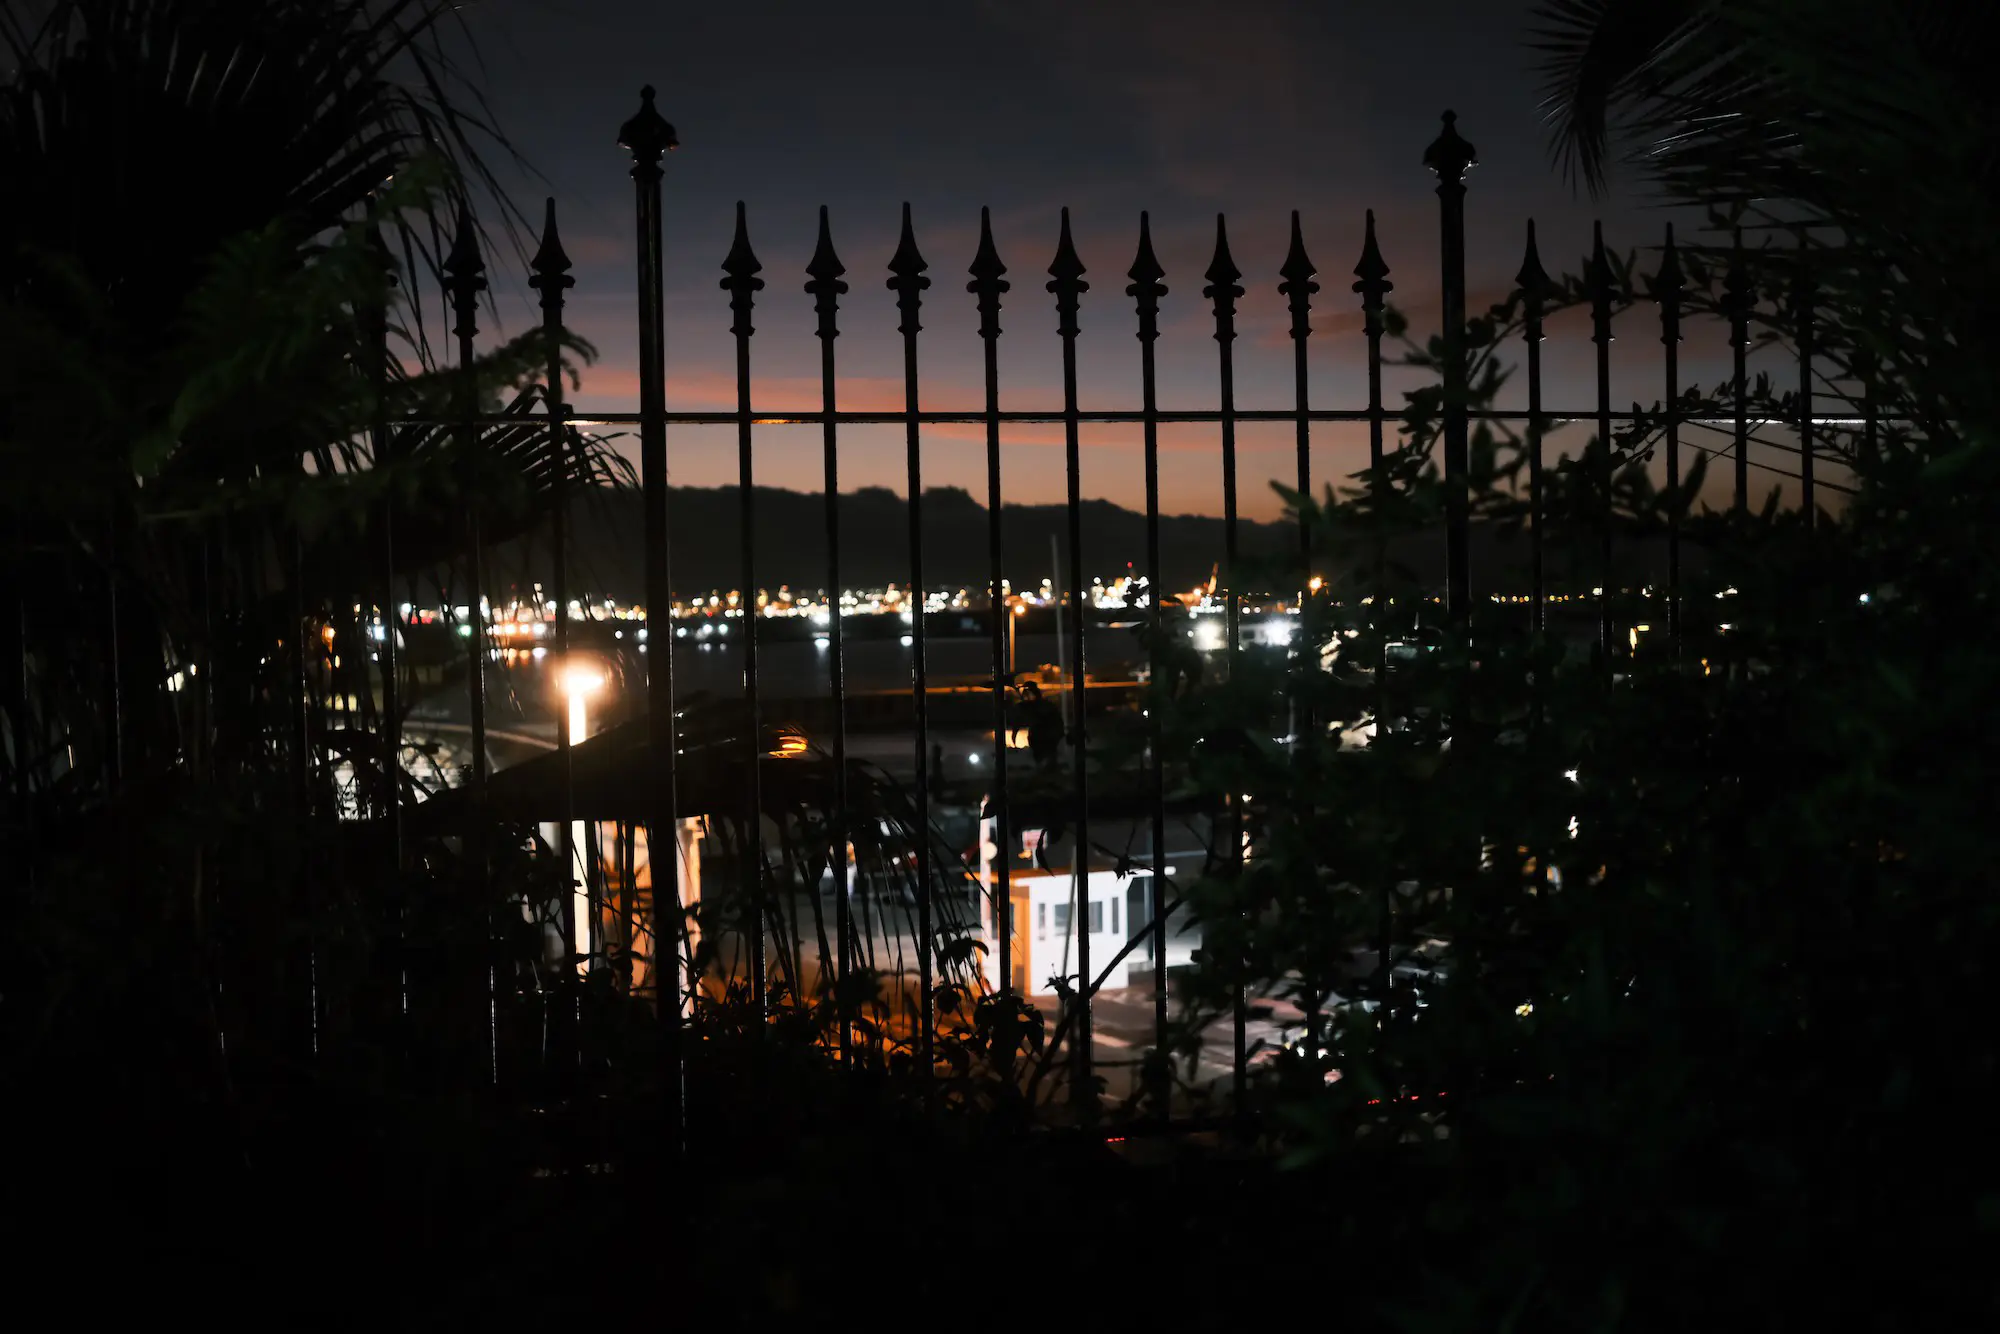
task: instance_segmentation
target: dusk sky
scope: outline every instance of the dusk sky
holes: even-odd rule
[[[520,177],[517,197],[538,222],[543,195],[557,197],[565,246],[576,263],[570,322],[601,351],[574,401],[580,410],[636,410],[632,188],[615,134],[649,82],[681,140],[665,176],[669,406],[682,411],[734,408],[733,351],[719,266],[741,198],[764,273],[752,349],[758,410],[818,407],[818,351],[804,270],[822,203],[847,272],[838,344],[842,409],[900,409],[903,394],[896,308],[885,283],[902,201],[908,200],[933,283],[924,305],[922,400],[926,410],[977,409],[981,401],[976,311],[965,286],[982,204],[989,205],[1012,289],[1002,310],[1002,405],[1008,409],[1060,408],[1060,344],[1046,278],[1065,205],[1088,273],[1079,350],[1083,408],[1137,409],[1139,348],[1127,282],[1143,208],[1167,275],[1159,353],[1162,408],[1212,409],[1217,351],[1202,277],[1223,211],[1244,288],[1237,347],[1239,408],[1289,408],[1292,360],[1278,272],[1294,207],[1321,282],[1310,348],[1314,407],[1365,407],[1363,343],[1352,275],[1370,206],[1400,304],[1424,330],[1437,322],[1437,198],[1421,157],[1448,106],[1481,156],[1469,179],[1469,282],[1475,307],[1500,296],[1520,262],[1525,220],[1536,218],[1549,270],[1575,269],[1599,214],[1619,249],[1656,245],[1662,219],[1628,193],[1596,206],[1575,196],[1549,163],[1524,0],[1412,0],[1379,8],[1257,0],[1164,0],[1151,4],[944,0],[837,5],[795,0],[690,7],[619,0],[489,0],[469,8],[495,117],[546,181]],[[1220,457],[1213,426],[1162,429],[1162,507],[1169,512],[1219,512]],[[1084,493],[1138,506],[1143,468],[1138,427],[1085,427]],[[1014,501],[1062,498],[1061,427],[1021,426],[1005,434],[1006,495]],[[1239,483],[1246,516],[1276,517],[1268,479],[1292,474],[1289,425],[1242,427]],[[804,490],[820,485],[818,427],[760,428],[758,480]],[[734,483],[734,428],[679,428],[669,442],[676,484]],[[904,484],[901,427],[844,430],[842,487]],[[926,428],[925,483],[985,488],[981,426]],[[1587,325],[1553,321],[1547,346],[1551,408],[1591,406]],[[1657,398],[1658,323],[1642,309],[1620,328],[1617,402]],[[1366,459],[1363,427],[1315,426],[1315,479],[1349,472]],[[534,318],[523,274],[504,255],[490,257],[502,329],[516,332]],[[1691,328],[1684,356],[1692,373],[1720,370],[1720,334]]]

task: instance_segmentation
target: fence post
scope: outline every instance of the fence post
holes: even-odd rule
[[[839,1050],[843,1061],[849,1060],[853,1017],[850,1011],[849,969],[860,953],[853,924],[850,879],[859,880],[858,868],[850,869],[849,849],[852,830],[849,821],[845,716],[846,695],[840,551],[839,494],[834,340],[837,336],[838,299],[850,289],[841,277],[845,270],[832,245],[827,208],[821,206],[815,250],[806,268],[810,280],[803,289],[814,297],[821,356],[822,425],[825,518],[828,546],[828,650],[832,732],[833,792],[829,850],[836,907],[836,1012],[840,1021]]]
[[[1080,417],[1078,399],[1075,341],[1080,331],[1077,319],[1081,296],[1090,286],[1082,279],[1086,270],[1073,245],[1068,209],[1062,210],[1058,250],[1047,272],[1052,276],[1045,289],[1056,297],[1062,352],[1065,442],[1066,504],[1070,550],[1073,646],[1072,697],[1076,705],[1072,738],[1075,787],[1072,922],[1077,938],[1078,982],[1075,1021],[1072,1030],[1075,1064],[1072,1098],[1094,1117],[1096,1107],[1090,1100],[1092,1073],[1092,960],[1090,947],[1089,840],[1084,707],[1082,697],[1085,654],[1083,639],[1081,568]],[[1140,298],[1141,345],[1150,353],[1148,305],[1162,293],[1142,214],[1141,254],[1133,269],[1134,287],[1129,290]],[[1156,427],[1149,421],[1146,432],[1147,524],[1154,579],[1157,584],[1158,512]],[[1151,378],[1147,378],[1149,418]],[[1157,618],[1158,594],[1153,599]]]
[[[1610,388],[1610,346],[1613,340],[1613,272],[1603,241],[1602,221],[1594,223],[1592,254],[1586,279],[1591,303],[1594,345],[1599,454],[1597,464],[1600,576],[1598,592],[1599,646],[1604,673],[1611,675],[1613,654],[1611,605],[1615,592],[1612,563],[1614,462]]]
[[[671,1158],[684,1152],[682,1019],[678,821],[676,817],[676,732],[673,711],[673,640],[665,437],[664,344],[661,205],[662,156],[679,145],[674,129],[654,107],[655,89],[643,87],[641,108],[620,128],[619,143],[632,154],[637,235],[642,491],[645,514],[644,574],[649,650],[647,678],[648,822],[654,920],[654,971],[660,1023],[667,1057],[666,1090]]]
[[[1011,288],[991,234],[990,210],[982,206],[979,244],[969,270],[972,280],[966,287],[976,298],[983,355],[989,563],[989,615],[993,672],[994,757],[993,798],[994,883],[991,887],[994,929],[998,942],[1000,993],[1004,996],[1013,990],[1011,884],[1012,832],[1007,790],[1008,776],[1006,703],[1011,673],[1004,577],[997,346],[1001,296]]]
[[[912,610],[912,676],[915,736],[916,871],[918,878],[919,988],[921,1008],[919,1018],[920,1069],[928,1098],[935,1062],[935,1038],[931,820],[931,775],[928,752],[928,674],[925,612],[927,600],[923,556],[923,521],[918,376],[921,293],[931,285],[924,273],[928,266],[916,247],[909,204],[903,203],[899,243],[887,267],[891,275],[886,287],[897,294],[904,359],[905,421]]]
[[[1738,514],[1747,511],[1748,382],[1747,377],[1748,323],[1757,301],[1755,287],[1746,270],[1740,227],[1734,230],[1730,262],[1724,284],[1724,308],[1730,323],[1729,344],[1732,349],[1735,419],[1733,441],[1734,486],[1733,507]]]
[[[1528,221],[1526,252],[1515,281],[1524,301],[1523,339],[1527,357],[1527,386],[1529,419],[1525,433],[1530,483],[1531,618],[1533,634],[1539,639],[1546,631],[1544,484],[1541,347],[1546,300],[1553,286],[1539,259],[1534,221]],[[1542,673],[1537,666],[1538,691]]]
[[[1655,280],[1656,294],[1661,310],[1664,373],[1666,481],[1672,507],[1668,514],[1667,579],[1669,641],[1677,657],[1681,645],[1680,551],[1681,503],[1678,496],[1681,479],[1679,448],[1679,380],[1678,357],[1683,277],[1678,261],[1671,222],[1667,226],[1661,267]]]
[[[1456,132],[1454,112],[1443,113],[1443,131],[1424,153],[1423,163],[1437,175],[1440,218],[1443,339],[1445,350],[1443,373],[1444,466],[1447,510],[1447,610],[1452,623],[1461,635],[1468,629],[1470,609],[1469,572],[1468,418],[1466,350],[1464,336],[1466,294],[1464,218],[1464,175],[1477,161],[1475,149]]]
[[[748,817],[743,855],[744,888],[750,904],[752,1002],[760,1028],[767,1016],[767,966],[764,943],[765,931],[761,811],[761,706],[758,665],[755,543],[754,463],[751,420],[750,346],[754,294],[765,285],[747,234],[746,205],[737,201],[732,244],[721,265],[725,275],[718,285],[730,294],[736,373],[739,491],[740,555],[743,570],[744,670],[748,773]],[[799,979],[791,979],[796,992]]]
[[[488,286],[468,204],[460,200],[453,246],[443,264],[446,291],[454,311],[460,379],[457,405],[460,422],[458,471],[466,488],[464,542],[469,587],[466,594],[471,630],[468,640],[468,697],[472,752],[471,800],[463,844],[472,903],[484,903],[489,873],[486,820],[488,766],[486,750],[485,679],[487,644],[480,497],[478,402],[474,372],[478,297]],[[488,948],[488,1016],[497,1004],[497,975]],[[488,1075],[494,1081],[498,1076],[489,1028]],[[455,1004],[458,970],[454,965],[448,972]]]
[[[575,687],[566,680],[569,669],[567,613],[568,599],[566,458],[561,349],[564,290],[576,284],[568,272],[572,266],[560,242],[553,198],[546,201],[544,232],[531,264],[530,287],[538,292],[543,317],[544,397],[552,491],[551,524],[552,574],[557,611],[555,661],[560,696]],[[557,748],[561,778],[559,848],[563,869],[558,915],[566,957],[577,951],[578,853],[575,836],[572,745],[566,708],[557,718]],[[575,1007],[565,1003],[556,1034],[579,1038],[575,1046],[580,1053],[581,1034]],[[569,998],[575,987],[577,969],[574,959],[563,971],[558,998]],[[571,1056],[571,1047],[560,1036],[553,1045],[566,1066]],[[588,903],[591,869],[581,869],[583,893]]]

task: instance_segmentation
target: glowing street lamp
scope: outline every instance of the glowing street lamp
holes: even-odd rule
[[[1026,605],[1018,602],[1012,605],[1012,614],[1008,619],[1008,668],[1010,675],[1017,670],[1016,651],[1016,621],[1026,613]]]
[[[574,898],[572,950],[577,959],[579,972],[587,970],[590,953],[589,940],[592,906],[589,890],[591,862],[595,850],[587,840],[585,823],[572,822],[570,843],[579,862],[571,868]],[[587,737],[587,699],[606,685],[602,673],[587,665],[571,663],[561,670],[557,680],[568,702],[567,719],[568,739],[572,746],[581,742]]]

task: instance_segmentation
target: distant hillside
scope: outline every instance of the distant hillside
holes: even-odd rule
[[[643,588],[643,508],[639,491],[596,489],[572,503],[573,579],[577,586],[625,600],[640,601]],[[735,488],[673,488],[669,505],[674,586],[684,593],[741,586],[739,500]],[[826,582],[827,547],[824,496],[772,488],[756,489],[757,583],[764,587],[819,588]],[[909,581],[908,506],[904,498],[884,488],[866,488],[840,497],[842,582],[853,589]],[[926,582],[932,586],[984,586],[988,568],[987,509],[962,487],[927,490],[923,503]],[[1131,568],[1143,574],[1146,560],[1145,515],[1105,501],[1092,499],[1083,505],[1084,577],[1112,579]],[[1021,585],[1051,576],[1051,540],[1067,537],[1067,515],[1063,505],[1007,506],[1002,514],[1006,575]],[[1225,550],[1221,518],[1180,514],[1161,517],[1162,578],[1174,589],[1205,581]],[[1473,584],[1483,592],[1527,590],[1526,539],[1475,529],[1472,554]],[[549,576],[546,532],[495,553],[490,566],[496,587]],[[1239,546],[1246,560],[1276,556],[1296,543],[1296,529],[1289,524],[1245,521],[1239,523]],[[1395,558],[1437,580],[1443,578],[1444,540],[1441,532],[1397,544]],[[1628,579],[1642,568],[1657,582],[1665,567],[1661,543],[1640,551],[1628,544],[1619,551],[1618,568]],[[1566,560],[1551,554],[1550,583],[1561,582]]]

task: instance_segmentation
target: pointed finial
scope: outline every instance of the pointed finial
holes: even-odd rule
[[[1393,290],[1393,285],[1385,281],[1390,271],[1380,251],[1377,240],[1374,215],[1371,208],[1365,215],[1363,250],[1354,271],[1358,281],[1352,285],[1352,290],[1365,295]]]
[[[631,152],[635,163],[632,172],[635,179],[658,179],[658,164],[664,152],[677,148],[679,144],[674,128],[659,113],[654,105],[655,89],[649,84],[641,89],[641,108],[620,127],[618,144]]]
[[[1477,164],[1476,149],[1457,132],[1455,111],[1447,110],[1442,114],[1443,128],[1440,134],[1425,151],[1422,163],[1437,174],[1441,185],[1454,185],[1461,182],[1468,168]]]
[[[889,289],[898,293],[898,306],[904,316],[898,330],[909,337],[919,332],[918,315],[922,292],[932,284],[924,274],[928,266],[918,250],[914,236],[910,205],[906,201],[902,207],[901,230],[897,248],[887,265],[892,275],[887,284]]]
[[[1080,295],[1089,289],[1089,284],[1081,278],[1086,271],[1073,245],[1068,208],[1061,209],[1060,233],[1057,253],[1048,269],[1051,279],[1045,289],[1056,296],[1059,319],[1058,334],[1065,337],[1074,337],[1079,331],[1076,318]]]
[[[748,236],[745,204],[738,200],[735,210],[735,224],[731,247],[720,265],[726,276],[719,283],[720,288],[731,293],[731,307],[735,318],[731,328],[734,335],[746,338],[754,333],[751,318],[755,293],[766,285],[757,275],[762,267],[755,255]]]
[[[1160,298],[1167,294],[1167,285],[1159,280],[1167,276],[1167,271],[1160,267],[1159,257],[1153,253],[1153,228],[1151,219],[1142,211],[1139,215],[1139,251],[1125,275],[1133,281],[1124,294],[1139,302],[1139,339],[1148,343],[1160,336]]]
[[[379,269],[387,289],[394,289],[399,283],[393,253],[379,226],[369,226],[367,233],[367,243],[370,256]]]
[[[1515,279],[1518,288],[1529,296],[1538,300],[1550,290],[1552,283],[1539,258],[1535,223],[1531,218],[1527,224],[1527,241],[1523,263]]]
[[[1654,294],[1660,305],[1663,343],[1674,343],[1680,340],[1681,297],[1683,288],[1683,276],[1678,260],[1672,225],[1669,221],[1666,228],[1661,267],[1654,280]]]
[[[914,235],[910,205],[906,202],[902,205],[900,234],[897,248],[887,266],[895,280],[888,284],[892,290],[905,291],[914,281],[918,290],[929,287],[929,280],[920,276],[929,268],[918,250]]]
[[[461,197],[458,207],[454,242],[442,265],[446,277],[444,285],[459,321],[453,333],[460,338],[472,338],[477,332],[475,320],[478,294],[489,286],[484,276],[484,265],[468,202]]]
[[[557,224],[556,203],[552,196],[545,203],[545,223],[539,247],[530,262],[533,273],[529,280],[530,287],[540,291],[544,309],[559,309],[562,304],[561,291],[575,285],[576,280],[568,274],[573,264],[562,247]]]
[[[1127,294],[1143,299],[1165,294],[1166,289],[1158,283],[1166,275],[1155,254],[1150,235],[1149,213],[1142,211],[1140,218],[1140,230],[1138,246],[1134,262],[1127,275],[1135,284],[1127,289]]]
[[[1613,273],[1604,244],[1601,220],[1594,222],[1592,256],[1588,266],[1587,277],[1592,306],[1593,328],[1593,341],[1603,343],[1612,342],[1611,317]]]
[[[1295,210],[1291,213],[1289,249],[1280,269],[1282,280],[1277,290],[1288,297],[1292,320],[1291,335],[1295,340],[1310,336],[1310,297],[1321,289],[1313,279],[1317,269],[1305,251],[1299,213]]]
[[[982,206],[980,236],[975,256],[968,271],[973,277],[966,289],[978,297],[977,306],[981,316],[980,333],[981,338],[994,338],[1001,332],[998,322],[1001,295],[1010,290],[1010,284],[1002,277],[1007,271],[996,250],[990,224],[990,209]]]
[[[1214,336],[1218,341],[1226,343],[1235,337],[1235,302],[1244,295],[1245,290],[1238,282],[1242,275],[1235,265],[1228,244],[1224,215],[1218,213],[1215,249],[1209,266],[1204,275],[1208,282],[1201,293],[1212,301],[1216,328]]]
[[[1059,284],[1076,283],[1086,271],[1073,245],[1068,208],[1064,207],[1060,212],[1060,229],[1058,251],[1048,270],[1054,281],[1047,286],[1049,291],[1056,292]],[[1078,291],[1088,290],[1087,283],[1077,286]]]
[[[1297,298],[1320,291],[1318,284],[1311,281],[1316,273],[1316,268],[1304,249],[1299,212],[1295,210],[1291,213],[1289,249],[1279,271],[1284,280],[1279,289],[1281,293]]]
[[[803,289],[816,297],[815,305],[820,317],[819,337],[826,338],[838,336],[834,323],[838,297],[850,289],[840,277],[845,271],[834,250],[831,238],[827,206],[822,205],[819,210],[819,222],[816,248],[806,268],[810,280]]]
[[[1218,300],[1239,298],[1245,293],[1240,286],[1236,286],[1242,275],[1234,264],[1227,237],[1225,215],[1218,213],[1216,221],[1216,243],[1210,264],[1204,275],[1211,287],[1204,287],[1203,295]]]
[[[754,276],[761,272],[761,263],[754,254],[747,230],[747,218],[745,202],[738,200],[735,206],[734,229],[731,246],[720,266],[728,277],[720,284],[725,290],[737,290],[746,286],[748,290],[760,290],[764,283]]]
[[[1731,320],[1730,345],[1748,346],[1748,320],[1756,304],[1756,291],[1745,266],[1741,227],[1734,230],[1730,264],[1724,280],[1724,308]]]

